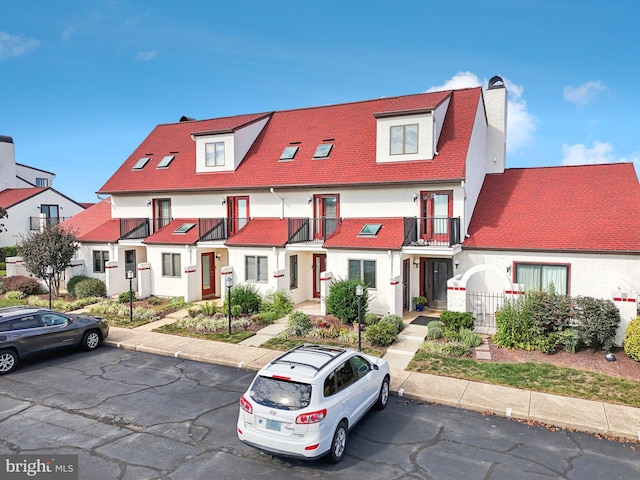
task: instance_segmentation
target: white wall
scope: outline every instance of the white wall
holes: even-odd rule
[[[5,137],[1,140],[6,140],[8,141],[0,141],[0,191],[9,188],[16,188],[16,176],[15,153],[15,148],[13,143],[7,140],[9,139]]]
[[[433,114],[431,112],[414,115],[408,115],[377,118],[377,125],[376,150],[376,163],[402,162],[417,160],[433,159],[434,153],[434,141],[435,135]],[[418,153],[414,154],[390,155],[390,130],[391,126],[411,125],[412,124],[418,124]]]
[[[47,179],[48,183],[43,186],[49,187],[53,187],[53,182],[55,175],[52,173],[41,170],[27,166],[21,165],[16,165],[16,175],[27,181],[32,185],[29,186],[37,186],[36,178],[42,178]]]
[[[464,216],[464,223],[460,226],[465,234],[469,224],[483,184],[486,172],[486,150],[487,124],[482,101],[480,102],[477,109],[473,129],[470,140],[466,161],[466,177],[465,181],[466,207],[466,212]]]

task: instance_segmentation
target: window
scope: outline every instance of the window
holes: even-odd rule
[[[175,157],[174,155],[168,155],[163,157],[163,158],[158,164],[156,168],[160,169],[168,167]]]
[[[349,260],[348,265],[348,276],[349,280],[361,280],[370,288],[376,289],[376,262],[372,260]]]
[[[520,283],[525,285],[527,290],[537,290],[550,291],[552,286],[556,293],[564,295],[568,293],[568,283],[569,265],[535,264],[515,263],[515,277],[516,283]]]
[[[171,199],[153,199],[154,223],[154,233],[168,225],[172,221],[171,212]]]
[[[93,250],[93,271],[96,273],[104,273],[106,264],[109,260],[109,251],[101,251]]]
[[[162,275],[172,277],[181,277],[181,255],[177,253],[162,253]]]
[[[194,227],[197,224],[193,223],[183,223],[183,224],[178,227],[178,228],[174,230],[173,234],[184,234]]]
[[[49,186],[49,182],[47,178],[36,178],[36,186],[39,187],[47,187]]]
[[[245,256],[245,281],[265,283],[267,282],[267,273],[268,265],[266,256]]]
[[[205,143],[205,165],[209,167],[214,166],[225,166],[225,146],[224,142],[215,142],[211,143]]]
[[[355,372],[357,372],[357,378],[359,379],[365,376],[372,369],[371,365],[367,360],[360,356],[356,355],[351,358],[351,361]]]
[[[313,158],[317,159],[318,158],[327,158],[333,146],[333,144],[320,144],[317,148],[314,154]]]
[[[294,289],[298,287],[298,255],[292,255],[288,258],[290,258],[290,276],[289,274],[290,280],[290,289]]]
[[[67,325],[68,319],[62,315],[55,313],[47,313],[41,315],[42,322],[45,327],[50,326]]]
[[[288,160],[293,159],[298,150],[299,146],[289,146],[285,147],[280,157],[280,160]]]
[[[133,167],[132,169],[135,170],[140,170],[144,168],[144,167],[150,159],[149,157],[142,157],[144,158],[140,158]]]
[[[396,126],[390,127],[390,152],[392,155],[407,154],[418,154],[418,127],[417,123],[412,125]]]
[[[365,224],[362,228],[359,234],[361,236],[371,236],[375,237],[378,233],[382,225],[380,224]]]

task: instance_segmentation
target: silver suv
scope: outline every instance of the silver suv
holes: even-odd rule
[[[85,350],[92,350],[98,347],[108,335],[109,327],[106,321],[102,318],[76,314],[63,314],[52,310],[27,306],[0,307],[0,375],[9,373],[16,368],[21,358],[53,349],[65,347],[81,347]]]
[[[306,344],[288,351],[268,364],[259,371],[245,394],[241,397],[237,429],[239,439],[248,445],[273,454],[311,459],[329,454],[331,461],[337,463],[342,459],[346,449],[348,432],[374,404],[381,409],[386,407],[389,395],[390,375],[389,366],[385,360],[348,349],[328,346]]]

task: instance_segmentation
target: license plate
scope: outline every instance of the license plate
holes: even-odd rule
[[[281,422],[280,422],[273,420],[267,419],[266,422],[266,428],[272,430],[276,431],[280,431],[281,429]]]

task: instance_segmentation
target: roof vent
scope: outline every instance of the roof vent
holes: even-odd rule
[[[499,76],[493,76],[489,81],[488,85],[488,89],[503,88],[505,88],[505,85],[503,79]]]

